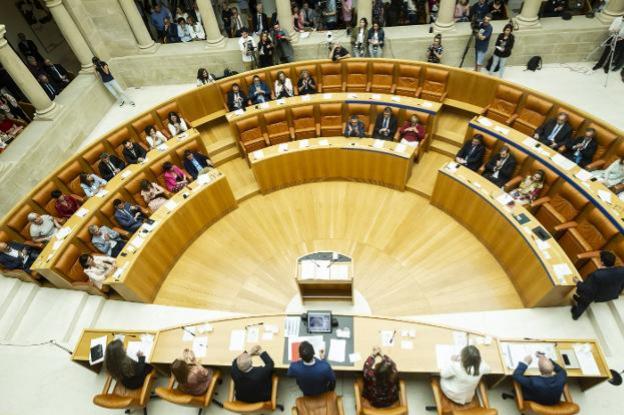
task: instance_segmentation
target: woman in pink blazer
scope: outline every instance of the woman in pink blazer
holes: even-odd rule
[[[163,176],[165,184],[168,191],[173,193],[177,192],[187,185],[191,180],[185,173],[183,170],[169,162],[165,162],[163,166]]]

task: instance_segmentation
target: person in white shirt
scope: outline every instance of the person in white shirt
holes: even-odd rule
[[[195,20],[192,15],[187,18],[187,23],[190,28],[194,31],[195,36],[194,40],[204,40],[206,39],[206,35],[203,27],[201,23],[195,21]]]
[[[292,83],[290,79],[286,75],[282,70],[277,73],[277,78],[274,83],[274,92],[276,99],[282,98],[286,98],[294,96],[294,91]]]
[[[79,262],[89,279],[98,289],[102,289],[103,281],[116,270],[115,259],[109,256],[88,254],[82,254],[79,258]]]
[[[153,125],[150,125],[145,128],[146,137],[146,141],[148,144],[150,150],[155,148],[162,144],[163,144],[167,141],[167,137],[161,132],[157,130]]]
[[[179,134],[188,130],[187,124],[185,120],[181,117],[179,113],[173,112],[168,113],[168,124],[167,126],[171,134],[171,136],[175,136]]]
[[[30,223],[29,232],[31,237],[34,242],[43,243],[47,243],[61,226],[62,222],[59,218],[56,218],[46,214],[40,215],[34,212],[28,214],[27,218]]]
[[[184,18],[180,17],[177,21],[178,25],[177,28],[178,36],[182,42],[188,42],[193,41],[196,37],[195,33],[190,25],[189,26]]]
[[[107,181],[94,174],[81,173],[79,177],[80,186],[87,197],[90,197],[98,193],[99,191],[104,189],[107,183]]]
[[[208,69],[203,68],[199,68],[197,74],[197,86],[200,86],[208,84],[212,84],[216,82],[216,81],[213,75],[206,70]]]
[[[256,60],[255,55],[256,48],[257,46],[254,40],[249,34],[248,30],[244,27],[241,31],[241,36],[239,39],[239,48],[242,54],[242,58],[243,66],[245,71],[249,71],[254,69]]]
[[[366,18],[360,18],[358,27],[353,29],[351,37],[352,53],[353,57],[365,57],[367,53],[368,49],[368,22]]]
[[[442,369],[440,374],[441,378],[440,383],[441,388],[446,397],[458,404],[463,405],[472,401],[477,387],[480,381],[481,376],[490,372],[490,368],[486,363],[482,361],[479,350],[474,346],[470,345],[463,348],[459,356],[453,356],[448,364]]]

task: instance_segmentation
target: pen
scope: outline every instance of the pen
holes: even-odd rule
[[[245,328],[246,329],[248,329],[250,327],[261,325],[265,324],[263,323],[265,322],[257,322],[259,323],[254,323],[246,325]]]
[[[186,327],[182,327],[182,330],[188,333],[194,337],[196,336],[196,334],[190,330],[189,331]]]

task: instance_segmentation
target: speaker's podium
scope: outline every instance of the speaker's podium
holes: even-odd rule
[[[296,281],[303,302],[310,301],[342,301],[353,302],[353,266],[351,258],[336,252],[314,252],[298,258]]]

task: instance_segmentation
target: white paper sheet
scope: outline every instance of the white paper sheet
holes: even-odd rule
[[[405,144],[397,144],[395,147],[395,151],[400,153],[404,153],[405,152],[407,148]]]
[[[83,218],[86,216],[89,211],[89,210],[83,207],[80,207],[75,213],[75,215],[81,218]]]
[[[149,362],[151,349],[153,342],[153,336],[149,335],[142,335],[140,341],[129,341],[126,348],[126,352],[129,357],[138,362],[138,351],[142,352],[145,357],[147,363]]]
[[[375,139],[373,145],[374,149],[375,148],[381,149],[384,148],[384,144],[383,140]]]
[[[120,177],[123,179],[125,179],[132,175],[132,171],[131,170],[125,169],[122,173],[121,171]]]
[[[92,361],[91,353],[89,353],[89,361],[90,365],[93,365],[104,361],[104,357],[107,343],[107,336],[104,336],[100,337],[91,339],[90,346],[90,350],[98,345],[102,346],[102,355],[101,357],[97,359]]]
[[[402,340],[401,343],[401,349],[408,350],[412,350],[413,348],[413,341],[409,340]]]
[[[379,100],[381,99],[381,95],[379,94],[372,94],[371,97],[371,99],[375,100]]]
[[[541,352],[554,361],[557,361],[557,355],[554,343],[503,343],[501,346],[502,351],[509,369],[514,369],[520,361],[524,360],[526,356],[530,355],[534,358],[529,366],[530,369],[538,369],[538,360],[536,356],[536,352]]]
[[[510,130],[507,128],[506,128],[499,126],[494,126],[494,130],[504,135],[506,135],[508,134]]]
[[[330,279],[334,279],[343,280],[348,279],[349,266],[345,264],[343,264],[333,263],[331,267],[330,268]]]
[[[352,353],[348,356],[350,364],[351,363],[355,363],[361,360],[362,359],[360,354],[356,352],[357,353]]]
[[[381,346],[384,347],[392,347],[394,344],[394,339],[396,332],[392,330],[384,330],[380,331],[381,342]]]
[[[495,197],[495,200],[502,204],[503,205],[507,205],[513,201],[513,198],[508,194],[504,192]]]
[[[277,325],[269,324],[264,324],[264,329],[266,332],[270,332],[276,334],[279,332],[279,328]]]
[[[144,237],[143,239],[142,237],[137,235],[138,236],[133,237],[131,241],[130,242],[131,245],[138,249],[144,241]]]
[[[323,95],[323,99],[331,99],[333,95],[334,94],[328,93],[324,93]]]
[[[238,109],[234,111],[234,115],[238,115],[236,116],[244,114],[246,112],[242,109]]]
[[[572,275],[572,271],[568,265],[568,264],[563,263],[561,264],[557,264],[553,265],[553,269],[557,277],[564,277],[567,275]]]
[[[434,106],[433,105],[430,101],[423,101],[421,105],[426,108],[430,108]]]
[[[284,152],[288,151],[288,143],[283,143],[279,144],[279,148],[278,146],[280,152]]]
[[[348,99],[354,99],[358,98],[358,95],[355,93],[348,93],[348,96],[347,94]]]
[[[562,155],[558,153],[552,156],[551,159],[557,165],[565,170],[569,170],[575,166],[576,166],[576,164]]]
[[[299,335],[299,334],[301,319],[299,316],[290,316],[285,318],[285,337],[294,337]]]
[[[246,339],[247,343],[256,343],[259,341],[260,333],[260,327],[256,325],[254,326],[247,327],[246,332]]]
[[[308,139],[304,139],[299,141],[299,148],[305,148],[309,147],[309,141]]]
[[[245,342],[245,330],[232,330],[230,337],[229,350],[232,351],[243,351]]]
[[[328,357],[327,357],[329,361],[337,362],[341,363],[345,362],[346,344],[346,340],[336,339],[331,339],[330,342]]]
[[[263,150],[260,149],[253,152],[253,155],[256,160],[259,160],[264,158],[264,154]]]
[[[206,356],[207,352],[208,337],[206,336],[197,336],[193,339],[192,348],[194,354],[195,354],[196,358],[201,358]]]
[[[400,96],[393,96],[392,95],[391,100],[395,102],[400,102],[401,100]]]
[[[67,227],[62,227],[55,233],[55,237],[59,240],[61,240],[68,236],[71,232],[71,228]]]
[[[341,328],[336,329],[336,336],[339,338],[347,338],[347,339],[351,337],[351,332],[349,328],[347,327],[343,328],[345,329],[339,329]]]
[[[493,125],[492,121],[491,121],[487,118],[483,117],[479,117],[477,120],[477,122],[487,127],[489,127]]]
[[[547,241],[543,241],[540,239],[536,239],[536,244],[538,248],[539,249],[543,251],[550,249],[551,246],[549,242]]]
[[[284,98],[279,98],[281,99],[277,99],[276,102],[279,105],[284,105],[286,102]]]
[[[300,97],[303,102],[307,102],[311,100],[311,96],[309,95],[304,95]]]
[[[461,349],[453,345],[445,344],[436,344],[436,358],[438,369],[441,370],[445,368],[451,361],[451,359],[454,355],[458,355],[461,351]]]
[[[184,327],[183,332],[182,340],[185,341],[192,341],[195,337],[196,331],[196,327],[190,326],[192,327]]]
[[[591,345],[587,344],[575,344],[573,347],[580,367],[583,374],[593,376],[600,375],[600,370],[594,357],[591,349]]]
[[[63,240],[57,240],[53,242],[52,247],[52,251],[54,251],[58,250],[61,246],[63,242]]]
[[[608,203],[611,203],[613,194],[609,191],[601,189],[599,189],[597,193],[598,193],[599,198]]]
[[[156,147],[159,151],[163,152],[168,150],[168,145],[166,143],[162,143]]]
[[[265,102],[261,103],[257,106],[261,109],[267,109],[271,106],[270,105],[268,102]]]
[[[203,333],[209,333],[213,332],[213,327],[210,323],[206,323],[198,326],[196,326],[197,332],[198,333],[202,334]]]
[[[534,148],[538,143],[539,142],[531,137],[526,137],[521,143],[529,147],[533,147]]]
[[[587,181],[591,179],[593,176],[590,172],[584,169],[580,169],[575,175],[577,178],[583,181]]]
[[[264,331],[261,337],[262,341],[270,341],[273,339],[273,335],[275,335],[271,332],[268,332]]]
[[[207,184],[211,182],[212,178],[209,174],[199,174],[196,181],[198,185],[203,185]]]
[[[102,189],[98,191],[95,196],[102,198],[106,196],[109,192],[105,189]]]
[[[312,279],[315,277],[316,271],[316,266],[313,260],[303,260],[305,261],[301,261],[300,266],[301,268],[300,275],[302,279]]]
[[[327,139],[323,139],[319,141],[319,145],[321,145],[325,146],[329,145],[329,141]]]

